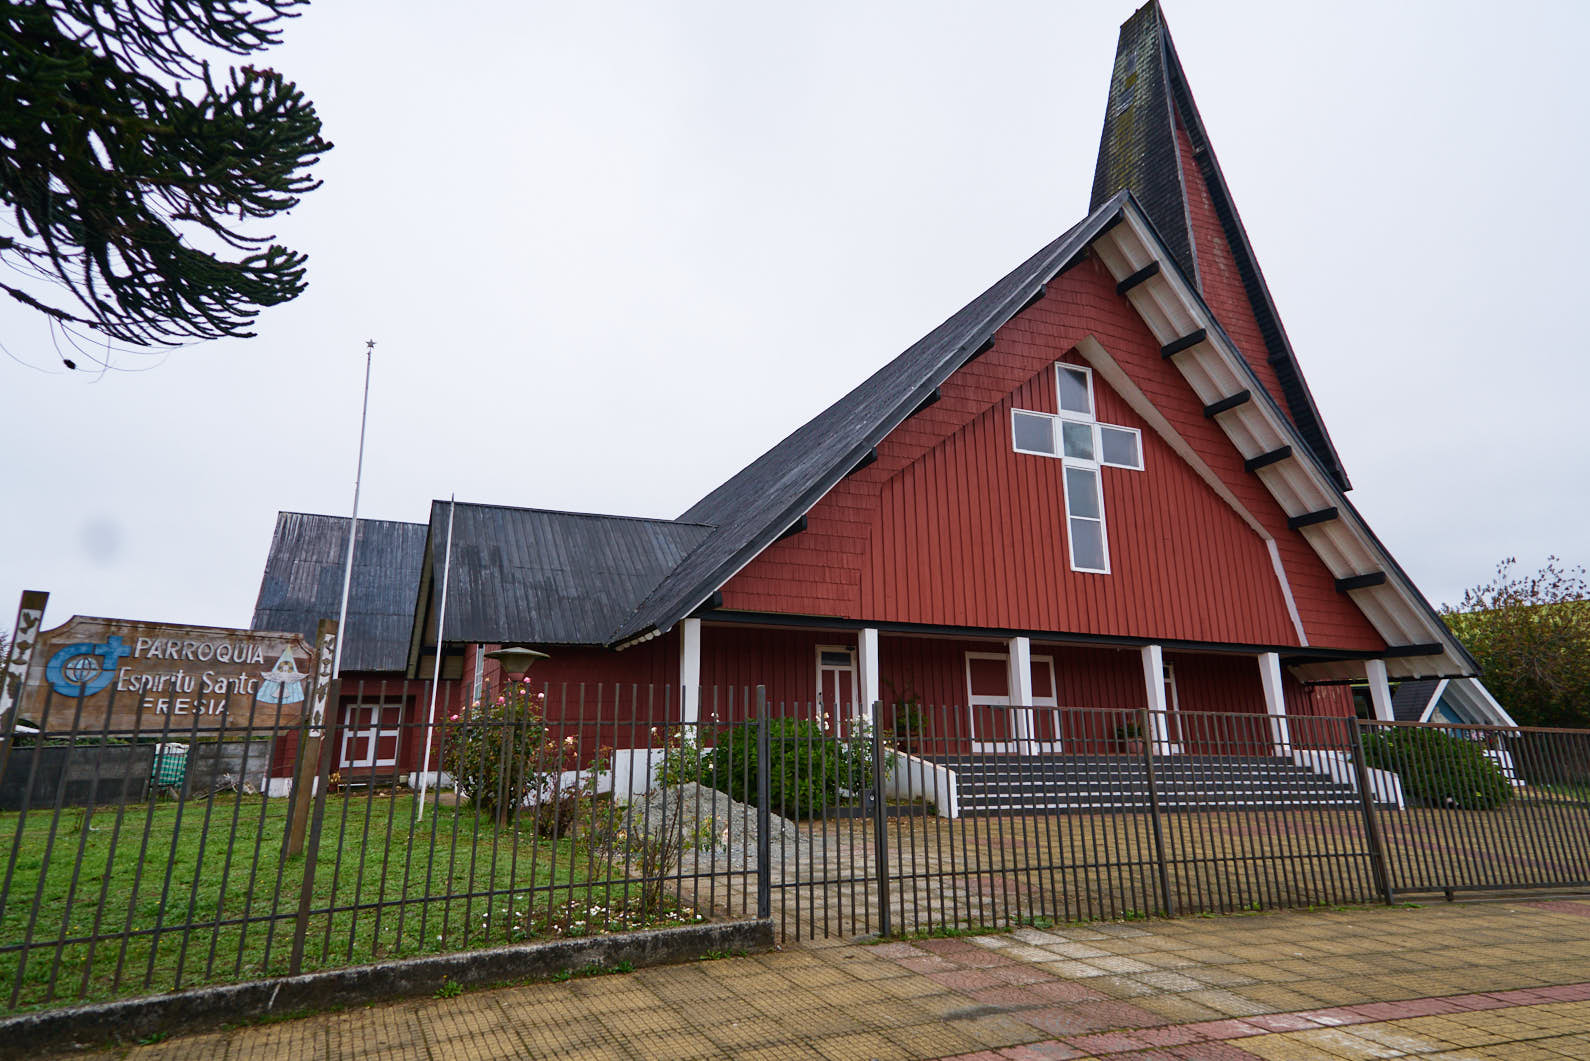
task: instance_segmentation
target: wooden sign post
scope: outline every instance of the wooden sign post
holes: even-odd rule
[[[285,851],[289,857],[303,853],[306,828],[311,804],[315,802],[317,781],[324,783],[326,779],[321,776],[326,710],[337,682],[334,672],[338,633],[337,622],[323,619],[318,625],[316,637],[314,683],[304,728],[304,736],[293,788],[292,811]]]
[[[35,647],[41,630],[48,593],[40,591],[23,591],[8,650],[0,664],[3,668],[0,672],[0,778],[4,775],[13,742],[18,710]]]

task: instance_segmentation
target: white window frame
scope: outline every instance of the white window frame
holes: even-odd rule
[[[816,675],[817,679],[815,704],[816,720],[825,731],[831,731],[838,721],[837,712],[842,705],[831,705],[824,702],[824,672],[849,672],[853,703],[851,710],[860,713],[857,665],[857,652],[854,646],[831,644],[818,644],[815,648]],[[843,653],[850,659],[847,667],[823,662],[824,652]],[[839,685],[836,678],[836,690]]]
[[[1111,571],[1108,525],[1103,489],[1102,468],[1109,467],[1135,471],[1145,471],[1146,460],[1141,429],[1124,425],[1098,423],[1093,372],[1091,367],[1057,360],[1055,370],[1057,414],[1013,408],[1011,422],[1013,452],[1060,460],[1063,466],[1062,481],[1065,501],[1066,543],[1070,568],[1073,572],[1109,575]],[[1099,524],[1104,561],[1103,568],[1079,566],[1075,551],[1075,537],[1070,530],[1073,518]],[[1094,476],[1098,517],[1072,515],[1069,482],[1063,470],[1071,467],[1090,470]],[[1045,417],[1050,418],[1052,453],[1021,448],[1015,444],[1015,418],[1017,413]],[[1103,460],[1103,430],[1107,428],[1135,435],[1138,461],[1136,465]],[[1085,412],[1061,408],[1061,374],[1068,371],[1081,374],[1086,383],[1089,410]],[[1064,426],[1068,423],[1087,425],[1091,432],[1093,459],[1066,456],[1064,442]]]
[[[1056,379],[1056,406],[1062,417],[1091,421],[1096,419],[1096,402],[1093,383],[1093,373],[1090,367],[1061,361],[1055,363]],[[1068,410],[1064,408],[1062,401],[1062,392],[1059,375],[1068,371],[1081,372],[1085,380],[1089,407],[1086,411]]]
[[[992,741],[979,741],[976,733],[975,708],[980,706],[1012,708],[1007,684],[1007,694],[1003,696],[976,695],[972,690],[971,664],[974,659],[998,661],[1005,665],[1007,676],[1009,669],[1009,654],[1004,652],[967,651],[963,655],[963,669],[967,694],[967,733],[973,753],[1011,754],[1017,752],[1020,742],[1012,735],[1008,740]],[[1030,655],[1030,665],[1035,668],[1041,663],[1049,669],[1051,696],[1034,698],[1030,708],[1058,711],[1058,684],[1053,655]],[[1053,742],[1040,742],[1037,750],[1047,752],[1061,750],[1058,736]],[[1016,730],[1014,717],[1009,719],[1009,728],[1013,735]],[[1053,732],[1059,733],[1058,718]]]
[[[1056,418],[1051,414],[1030,410],[1013,408],[1011,421],[1012,441],[1014,452],[1023,454],[1054,458],[1059,456],[1061,452],[1058,435],[1055,423]],[[1019,415],[1042,418],[1048,421],[1050,431],[1051,451],[1046,451],[1023,449],[1017,444],[1016,425],[1016,417]]]
[[[342,705],[342,737],[338,768],[351,769],[372,769],[396,766],[401,755],[402,721],[405,705],[403,701],[387,699],[371,701],[350,700]],[[352,729],[348,723],[350,713],[365,709],[372,710],[370,728]],[[392,759],[375,758],[380,739],[388,736],[397,737]],[[382,726],[382,714],[385,707],[396,710],[397,722],[395,728],[387,729]],[[349,759],[349,741],[363,741],[362,758]]]
[[[1067,543],[1071,571],[1082,573],[1109,574],[1111,569],[1107,525],[1102,489],[1102,478],[1098,463],[1068,457],[1062,475],[1062,481],[1065,498]],[[1076,553],[1076,539],[1070,527],[1073,520],[1096,522],[1099,526],[1104,566],[1097,568],[1079,565]],[[1070,479],[1064,472],[1073,468],[1091,472],[1095,486],[1095,500],[1098,517],[1075,515],[1072,511]]]
[[[1103,466],[1138,471],[1142,471],[1144,466],[1144,455],[1141,429],[1120,425],[1095,423],[1096,441],[1096,452],[1099,457],[1099,463]],[[1103,433],[1105,429],[1126,433],[1130,433],[1135,436],[1138,463],[1134,465],[1115,462],[1104,459],[1102,440]]]

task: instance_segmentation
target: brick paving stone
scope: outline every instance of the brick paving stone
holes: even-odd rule
[[[1143,1049],[1151,1045],[1134,1035],[1122,1032],[1108,1032],[1095,1034],[1067,1037],[1066,1043],[1088,1054],[1108,1054]]]
[[[1549,1059],[1590,1057],[1590,919],[1523,902],[1280,914],[1028,930],[1010,934],[863,945],[823,939],[766,954],[604,977],[466,993],[453,999],[418,999],[270,1025],[215,1032],[136,1047],[124,1055],[142,1061],[212,1061],[299,1056],[346,1061],[412,1056],[448,1057],[466,1061],[527,1056],[570,1058],[738,1058],[933,1057],[981,1053],[1001,1059],[1105,1057],[1113,1061],[1314,1061],[1389,1057]],[[1101,967],[1123,963],[1143,966],[1126,974]]]
[[[999,1052],[999,1057],[1011,1061],[1068,1061],[1085,1056],[1083,1052],[1058,1041],[1042,1041],[1008,1048]]]

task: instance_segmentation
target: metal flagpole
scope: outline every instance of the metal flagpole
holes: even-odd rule
[[[353,589],[353,541],[359,533],[359,480],[364,479],[364,427],[370,416],[370,356],[375,354],[375,339],[365,339],[364,344],[364,409],[359,410],[359,462],[353,473],[353,522],[348,523],[348,562],[342,566],[342,611],[337,612],[337,645],[331,655],[331,676],[336,679],[342,672],[342,643],[348,639],[348,590]]]
[[[448,527],[444,555],[444,568],[438,613],[437,642],[433,668],[433,678],[426,727],[426,733],[418,799],[416,804],[417,820],[422,820],[432,748],[437,696],[443,649],[443,636],[450,570],[451,546],[456,497],[450,494]]]
[[[340,611],[333,660],[333,678],[340,676],[340,662],[344,644],[347,639],[347,619],[358,517],[359,500],[366,431],[371,364],[375,340],[366,340],[366,370],[353,503],[353,510],[347,549]]]

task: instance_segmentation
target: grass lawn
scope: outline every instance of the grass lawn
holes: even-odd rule
[[[282,857],[288,800],[222,795],[180,803],[170,800],[63,811],[53,835],[48,811],[29,813],[18,837],[18,813],[0,813],[0,844],[8,885],[0,901],[0,1011],[286,974],[289,967],[307,857]],[[528,825],[499,827],[470,808],[426,804],[424,821],[415,825],[412,794],[330,796],[322,823],[301,971],[633,925],[640,895],[621,863],[612,867],[565,840],[538,839]]]

